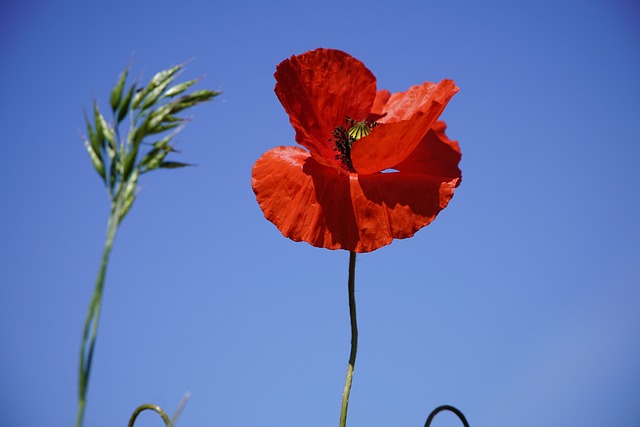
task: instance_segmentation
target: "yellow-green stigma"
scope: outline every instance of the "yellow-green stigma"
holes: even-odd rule
[[[379,123],[366,120],[364,121],[356,121],[347,116],[345,120],[345,126],[339,126],[332,131],[334,145],[334,149],[339,153],[334,157],[338,160],[340,160],[344,168],[351,172],[355,172],[351,160],[350,152],[352,144],[361,138],[370,134],[372,129]]]
[[[350,138],[351,138],[355,141],[361,138],[370,134],[371,130],[367,122],[357,122],[348,130],[348,134]]]

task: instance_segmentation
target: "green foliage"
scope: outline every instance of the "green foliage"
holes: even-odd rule
[[[212,100],[219,92],[207,90],[200,90],[187,94],[186,90],[199,81],[195,80],[175,84],[175,79],[183,69],[183,64],[157,73],[144,88],[133,82],[127,89],[128,68],[122,72],[110,96],[110,102],[112,121],[108,122],[100,110],[98,103],[94,101],[92,119],[85,113],[86,133],[84,144],[92,163],[105,185],[112,201],[103,256],[83,331],[80,353],[78,403],[76,427],[81,427],[83,423],[88,384],[97,334],[105,276],[109,256],[119,224],[131,208],[136,198],[139,178],[141,174],[160,168],[170,169],[189,166],[185,163],[165,160],[168,155],[176,152],[171,142],[187,120],[177,115],[198,104]],[[132,426],[139,411],[150,409],[160,413],[167,426],[174,426],[176,415],[171,421],[160,408],[153,405],[143,405],[136,410],[130,422]],[[128,124],[128,132],[122,136],[120,129]]]
[[[107,188],[113,203],[113,211],[118,212],[117,221],[121,221],[129,210],[136,197],[138,180],[140,175],[159,168],[168,169],[184,167],[190,164],[165,160],[168,155],[176,152],[171,143],[176,134],[181,130],[187,119],[178,115],[188,109],[201,103],[211,101],[219,92],[208,90],[197,90],[190,93],[185,92],[200,80],[196,79],[176,84],[175,80],[184,69],[183,63],[155,74],[146,86],[139,86],[135,82],[127,86],[129,71],[128,67],[122,72],[110,95],[110,101],[112,120],[108,122],[95,101],[93,107],[93,124],[85,113],[86,130],[87,134],[84,138],[84,143],[92,163]],[[128,132],[124,137],[120,131],[128,121]]]

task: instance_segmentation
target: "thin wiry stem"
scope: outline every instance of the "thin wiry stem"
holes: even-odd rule
[[[172,421],[166,413],[160,406],[152,404],[143,404],[137,408],[133,413],[128,423],[128,427],[133,427],[137,417],[142,411],[146,410],[150,410],[154,411],[160,415],[164,422],[166,427],[173,427],[174,423]]]
[[[462,412],[456,408],[450,405],[442,405],[433,410],[429,415],[425,423],[425,427],[430,427],[432,421],[435,416],[440,412],[445,411],[449,411],[454,413],[461,421],[465,427],[469,427],[469,424],[466,418]]]
[[[350,252],[349,265],[348,291],[349,297],[349,308],[351,328],[351,347],[345,383],[342,399],[340,422],[340,427],[345,427],[346,425],[348,405],[354,370],[356,359],[358,339],[358,334],[356,313],[355,290],[355,274],[356,252]]]
[[[144,404],[137,407],[131,416],[127,427],[133,427],[135,422],[137,418],[140,413],[146,410],[150,410],[154,411],[160,415],[164,422],[166,427],[175,427],[177,420],[185,406],[190,396],[188,391],[183,397],[179,403],[178,407],[171,420],[168,415],[160,406],[153,404]]]

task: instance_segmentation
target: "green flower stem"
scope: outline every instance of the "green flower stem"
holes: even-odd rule
[[[356,313],[355,290],[355,274],[356,252],[350,252],[349,265],[348,291],[349,297],[349,308],[351,328],[351,347],[345,383],[342,399],[340,422],[340,427],[345,427],[346,425],[348,405],[354,369],[356,360],[358,336]]]
[[[121,217],[121,210],[122,202],[118,198],[113,204],[107,228],[107,234],[101,263],[96,282],[95,288],[89,306],[87,317],[85,322],[80,352],[79,379],[79,399],[77,416],[76,421],[76,427],[81,427],[83,423],[86,401],[86,396],[94,349],[97,336],[103,289],[107,266],[117,229],[119,225]]]

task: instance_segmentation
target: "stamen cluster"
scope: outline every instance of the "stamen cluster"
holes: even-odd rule
[[[374,121],[364,120],[366,121],[356,121],[347,116],[345,117],[345,126],[339,126],[332,131],[334,148],[338,153],[336,154],[335,158],[340,161],[345,168],[351,172],[355,172],[351,159],[351,148],[354,142],[364,136],[367,136],[378,123]]]

